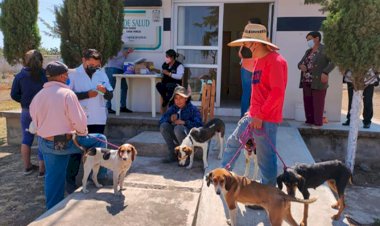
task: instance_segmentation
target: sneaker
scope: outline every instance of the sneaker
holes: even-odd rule
[[[265,209],[261,206],[257,205],[246,205],[244,206],[250,209],[257,210],[263,210]]]
[[[45,176],[45,172],[39,172],[38,177],[40,179],[44,178]]]
[[[133,111],[125,107],[121,107],[120,110],[120,112],[131,113],[133,113]]]
[[[349,126],[350,125],[350,121],[348,120],[347,120],[343,123],[341,124],[344,126]]]
[[[365,124],[364,123],[363,128],[367,129],[370,128],[371,123],[367,124]]]
[[[108,110],[109,115],[110,114],[115,114],[117,112],[115,111],[110,108]]]
[[[40,168],[36,165],[34,165],[32,164],[29,168],[25,169],[23,173],[25,175],[29,175],[33,173],[33,171],[37,170]]]
[[[323,126],[312,125],[311,128],[313,129],[317,129],[315,130],[320,129],[323,128],[321,127]]]

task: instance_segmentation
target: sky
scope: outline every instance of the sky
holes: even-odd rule
[[[39,0],[39,18],[41,18],[48,22],[49,24],[53,25],[53,24],[55,20],[54,10],[54,6],[57,6],[62,5],[63,0]],[[48,31],[48,29],[42,24],[40,20],[38,20],[38,26],[40,30],[41,40],[41,47],[47,48],[51,48],[55,47],[59,48],[60,44],[60,39],[48,37],[41,31]],[[1,49],[4,45],[3,40],[3,35],[1,31],[0,32],[0,45]]]

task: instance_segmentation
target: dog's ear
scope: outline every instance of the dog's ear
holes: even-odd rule
[[[282,190],[283,186],[283,174],[282,174],[278,176],[277,179],[277,185],[280,190]]]
[[[192,148],[188,146],[185,146],[184,149],[184,153],[185,151],[186,155],[190,155],[192,152]]]
[[[205,179],[207,183],[208,188],[212,180],[212,172],[210,172],[206,177],[206,179]]]
[[[305,180],[301,175],[297,174],[296,177],[298,182],[297,185],[298,188],[301,192],[304,191],[305,184]]]
[[[97,150],[95,149],[97,148],[93,147],[86,150],[86,155],[92,156],[96,155]]]
[[[134,161],[136,157],[137,153],[137,152],[136,148],[132,145],[129,146],[131,146],[132,154],[132,158],[131,156],[132,160],[133,161]]]
[[[180,151],[180,146],[176,146],[178,147],[175,147],[174,152],[177,157]]]
[[[232,177],[232,175],[224,175],[225,183],[225,189],[228,191],[231,189],[233,180]]]

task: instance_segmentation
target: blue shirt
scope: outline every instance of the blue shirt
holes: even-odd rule
[[[189,130],[194,127],[200,127],[204,124],[202,122],[200,113],[197,107],[196,107],[190,102],[189,101],[184,108],[180,109],[175,105],[172,105],[164,114],[161,118],[159,122],[160,125],[165,122],[172,123],[170,120],[171,115],[176,114],[177,114],[178,119],[179,119],[185,122],[185,127],[189,129]]]
[[[11,90],[11,94],[10,94],[12,99],[20,103],[22,108],[30,109],[29,108],[29,106],[32,101],[32,100],[37,93],[43,88],[43,84],[48,81],[47,80],[44,69],[39,81],[34,80],[31,75],[30,70],[30,68],[26,67],[24,67],[19,73],[15,75],[12,86]]]

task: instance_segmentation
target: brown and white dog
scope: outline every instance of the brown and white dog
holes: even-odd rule
[[[87,151],[85,155],[84,168],[84,173],[82,181],[83,187],[82,191],[85,193],[89,192],[86,187],[88,178],[91,171],[93,170],[92,179],[96,187],[100,188],[102,185],[97,181],[97,176],[100,166],[104,167],[113,171],[113,187],[115,195],[120,195],[123,188],[124,177],[131,166],[136,157],[137,153],[135,147],[130,144],[123,144],[116,150],[101,148],[92,148]],[[118,190],[118,185],[120,186],[120,190]]]
[[[249,139],[245,145],[244,151],[245,159],[245,170],[244,177],[249,177],[250,165],[251,160],[253,160],[254,168],[254,170],[252,180],[258,180],[258,174],[259,170],[256,152],[256,145],[253,139]]]
[[[239,202],[246,205],[260,205],[265,209],[267,213],[272,226],[280,226],[284,220],[291,225],[294,226],[298,225],[291,214],[291,207],[290,202],[309,203],[315,202],[316,199],[303,200],[287,195],[277,188],[272,186],[261,184],[238,175],[223,168],[217,168],[212,171],[206,176],[207,186],[213,184],[217,195],[223,194],[227,205],[229,209],[230,221],[229,223],[233,226],[237,226],[237,203]]]
[[[179,165],[184,166],[188,157],[190,157],[190,164],[185,168],[191,169],[193,164],[194,154],[194,148],[198,147],[202,148],[203,154],[203,158],[204,168],[208,168],[208,161],[207,163],[209,141],[214,137],[216,137],[218,147],[219,151],[218,159],[222,158],[225,129],[225,124],[221,119],[215,118],[212,119],[202,127],[196,128],[192,128],[187,136],[185,137],[180,146],[175,147],[175,153],[179,161]]]

